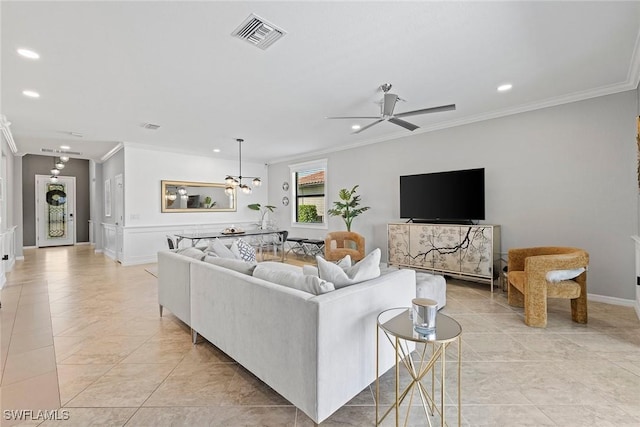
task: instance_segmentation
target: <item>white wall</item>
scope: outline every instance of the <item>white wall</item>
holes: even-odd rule
[[[232,224],[238,226],[247,228],[254,227],[259,219],[259,213],[248,209],[247,205],[253,203],[266,204],[268,183],[266,166],[259,163],[242,161],[243,176],[261,176],[264,184],[260,187],[253,187],[253,192],[249,195],[238,192],[237,212],[227,212],[161,213],[161,180],[223,183],[226,174],[238,174],[238,160],[228,160],[147,149],[136,146],[125,145],[123,150],[103,164],[102,179],[112,178],[112,192],[114,188],[114,176],[119,173],[124,173],[124,226],[122,230],[123,252],[121,261],[124,265],[156,262],[157,251],[168,249],[166,236],[181,233],[212,231],[221,231]],[[104,251],[107,256],[113,257],[115,253],[116,237],[118,231],[111,221],[105,221],[110,223],[104,227]]]
[[[358,184],[363,206],[371,206],[371,210],[354,220],[352,229],[366,236],[367,251],[379,246],[387,256],[386,223],[399,220],[399,175],[484,167],[486,176],[486,223],[502,225],[502,253],[513,247],[552,245],[576,246],[586,249],[591,255],[588,286],[590,294],[633,300],[635,290],[634,247],[630,236],[637,234],[638,220],[635,127],[637,91],[622,93],[433,132],[413,135],[392,141],[270,165],[269,170],[269,202],[281,206],[282,182],[289,180],[288,164],[328,157],[329,202],[336,200],[338,190]],[[290,235],[323,238],[327,231],[290,228]],[[281,224],[290,224],[290,209],[279,209],[277,215]],[[346,229],[341,219],[330,217],[329,230]]]
[[[267,199],[267,170],[264,164],[243,161],[242,166],[243,175],[263,177],[263,186],[253,187],[250,179],[246,183],[254,188],[252,194],[248,195],[238,192],[237,212],[169,213],[161,213],[161,180],[224,183],[225,175],[238,173],[238,160],[229,160],[137,148],[126,147],[125,171],[126,179],[125,204],[125,224],[128,226],[180,224],[220,224],[234,222],[257,222],[259,217],[258,213],[247,208],[247,204],[256,203],[264,204]]]

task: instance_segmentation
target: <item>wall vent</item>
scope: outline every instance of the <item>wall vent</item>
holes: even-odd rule
[[[149,123],[143,123],[141,126],[146,129],[153,130],[157,130],[160,126],[161,125]]]
[[[82,155],[82,153],[73,151],[55,149],[43,148],[41,148],[41,152],[49,153],[53,153],[59,155],[63,154],[78,155]]]
[[[274,43],[285,35],[285,31],[279,28],[254,14],[252,14],[230,34],[233,36],[246,41],[258,47],[263,50],[265,50]]]

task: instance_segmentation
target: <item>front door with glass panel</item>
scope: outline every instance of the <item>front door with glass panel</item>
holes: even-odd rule
[[[36,213],[37,247],[71,245],[75,244],[75,225],[74,221],[75,209],[75,177],[58,177],[57,182],[51,182],[50,176],[42,175],[36,175]]]

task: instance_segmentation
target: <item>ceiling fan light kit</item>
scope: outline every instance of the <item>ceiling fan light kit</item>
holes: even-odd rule
[[[244,140],[242,139],[235,139],[238,143],[239,151],[239,172],[237,176],[231,175],[227,175],[225,178],[226,187],[225,188],[225,193],[228,195],[232,195],[237,186],[243,193],[248,194],[252,194],[252,188],[247,185],[242,183],[242,179],[245,178],[252,179],[252,184],[256,187],[260,186],[263,183],[259,177],[252,177],[242,176],[241,168],[242,164],[241,156],[242,152],[241,145]]]
[[[411,131],[419,128],[419,126],[401,119],[403,117],[439,112],[455,110],[456,108],[455,104],[452,104],[415,110],[402,113],[394,114],[395,107],[398,100],[403,100],[397,94],[389,93],[392,85],[388,83],[380,85],[380,89],[385,93],[380,103],[381,107],[380,116],[353,116],[327,117],[327,119],[372,119],[376,121],[357,129],[352,134],[358,134],[371,127],[384,121],[392,123]]]

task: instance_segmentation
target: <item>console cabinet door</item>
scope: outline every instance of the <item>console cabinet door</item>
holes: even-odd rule
[[[435,225],[431,227],[433,234],[433,246],[434,268],[443,271],[460,272],[460,245],[461,241],[460,232],[460,227],[444,225],[445,226]]]
[[[462,273],[470,274],[480,276],[492,277],[493,247],[493,232],[492,227],[461,227],[462,238],[461,261],[460,269]]]
[[[412,265],[419,268],[433,268],[433,254],[434,250],[433,239],[433,227],[429,225],[410,225],[410,253],[412,261]]]
[[[409,253],[410,240],[409,225],[399,224],[388,224],[389,264],[400,265],[405,265],[407,266],[412,265],[411,259]]]

